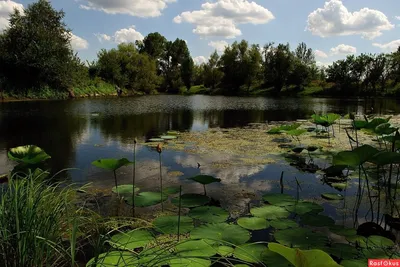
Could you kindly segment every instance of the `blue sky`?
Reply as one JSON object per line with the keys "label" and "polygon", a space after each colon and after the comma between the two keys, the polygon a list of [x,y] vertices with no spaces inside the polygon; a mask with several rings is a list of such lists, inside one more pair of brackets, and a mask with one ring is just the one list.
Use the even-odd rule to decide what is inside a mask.
{"label": "blue sky", "polygon": [[[238,40],[245,39],[252,43],[264,45],[269,42],[289,42],[293,49],[299,42],[304,42],[316,51],[317,60],[322,64],[326,64],[350,54],[390,52],[400,46],[400,0],[251,0],[55,0],[50,1],[56,9],[63,9],[66,13],[65,21],[74,33],[73,46],[83,60],[94,60],[99,49],[116,47],[118,43],[139,39],[156,30],[171,40],[178,38],[186,40],[193,57],[199,62],[204,61],[214,49],[222,50],[224,46]],[[5,28],[7,23],[5,19],[13,7],[19,8],[26,7],[33,0],[0,1],[0,29]]]}

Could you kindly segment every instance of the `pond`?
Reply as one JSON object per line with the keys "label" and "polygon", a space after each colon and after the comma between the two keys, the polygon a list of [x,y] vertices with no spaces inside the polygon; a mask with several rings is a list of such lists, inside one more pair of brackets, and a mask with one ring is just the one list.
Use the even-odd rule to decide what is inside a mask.
{"label": "pond", "polygon": [[[326,113],[331,112],[342,114],[353,112],[359,115],[371,113],[380,114],[400,114],[400,107],[395,99],[356,100],[309,98],[272,98],[254,97],[182,96],[159,95],[128,98],[114,98],[80,99],[64,101],[11,102],[0,104],[0,175],[12,167],[6,156],[6,150],[21,145],[34,144],[41,147],[52,156],[51,164],[54,171],[70,168],[77,168],[69,171],[67,179],[74,183],[81,184],[92,183],[94,187],[109,189],[115,184],[113,176],[92,166],[90,163],[100,158],[133,158],[133,139],[138,137],[137,163],[138,184],[140,188],[152,189],[158,187],[158,153],[144,143],[147,139],[164,134],[169,130],[192,133],[191,138],[200,138],[203,133],[211,134],[226,134],[235,137],[248,134],[231,130],[262,123],[277,121],[294,121],[300,119],[309,119],[314,112]],[[285,192],[296,196],[298,187],[296,180],[301,183],[301,199],[311,199],[321,202],[325,209],[325,213],[340,221],[344,215],[336,206],[320,199],[321,193],[337,193],[335,189],[321,183],[319,174],[312,174],[300,171],[291,165],[281,156],[264,154],[247,157],[248,151],[236,151],[234,142],[223,153],[221,149],[212,150],[212,146],[205,151],[198,147],[191,149],[196,143],[187,142],[184,147],[180,144],[167,146],[162,156],[163,168],[168,185],[184,184],[184,192],[201,193],[204,187],[188,182],[186,178],[199,174],[214,175],[223,181],[219,184],[210,185],[207,189],[212,197],[222,200],[222,204],[243,212],[251,201],[265,193],[280,191],[279,178],[284,171]],[[129,183],[132,176],[132,168],[123,168],[118,173],[120,184]],[[346,193],[354,203],[357,186],[352,186]],[[359,220],[366,220],[362,215]]]}

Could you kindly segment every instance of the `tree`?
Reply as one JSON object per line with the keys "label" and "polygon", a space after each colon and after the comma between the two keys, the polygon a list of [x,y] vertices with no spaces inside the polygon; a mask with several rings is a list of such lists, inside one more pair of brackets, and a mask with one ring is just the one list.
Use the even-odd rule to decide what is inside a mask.
{"label": "tree", "polygon": [[148,34],[143,41],[136,41],[136,44],[140,53],[146,53],[152,58],[157,60],[161,58],[166,48],[167,40],[164,36],[157,32],[156,32]]}
{"label": "tree", "polygon": [[294,53],[294,55],[301,63],[307,65],[305,66],[310,66],[314,64],[315,64],[315,56],[312,49],[311,48],[307,48],[307,45],[303,42],[299,44]]}
{"label": "tree", "polygon": [[39,90],[44,87],[50,87],[62,91],[69,90],[74,84],[74,76],[79,71],[84,71],[82,64],[72,50],[70,43],[71,35],[70,31],[63,21],[64,17],[64,12],[54,10],[50,3],[45,0],[40,0],[35,3],[28,5],[23,14],[16,10],[10,17],[10,27],[5,30],[0,36],[0,72],[6,88],[22,91],[29,89]]}
{"label": "tree", "polygon": [[244,65],[246,69],[245,73],[243,73],[245,78],[245,83],[247,87],[248,92],[249,92],[252,85],[258,82],[259,79],[258,79],[261,72],[262,60],[262,56],[260,52],[260,48],[259,45],[252,45],[250,49],[247,51],[243,64]]}
{"label": "tree", "polygon": [[264,81],[267,86],[273,86],[276,92],[280,92],[284,86],[288,84],[288,79],[290,75],[291,70],[293,61],[293,56],[290,50],[289,44],[280,44],[275,48],[272,43],[265,45],[263,53],[264,57]]}
{"label": "tree", "polygon": [[223,74],[219,68],[218,63],[219,65],[219,56],[216,50],[214,52],[210,57],[208,62],[203,66],[204,70],[204,84],[206,87],[210,87],[211,89],[215,89],[220,83],[223,76]]}

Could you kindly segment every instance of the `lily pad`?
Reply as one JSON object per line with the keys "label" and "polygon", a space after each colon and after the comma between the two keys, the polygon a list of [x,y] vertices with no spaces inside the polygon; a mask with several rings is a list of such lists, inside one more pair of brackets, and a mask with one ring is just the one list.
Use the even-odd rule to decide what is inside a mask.
{"label": "lily pad", "polygon": [[338,190],[342,190],[346,189],[347,185],[347,183],[332,183],[331,186]]}
{"label": "lily pad", "polygon": [[219,223],[224,222],[228,219],[229,215],[229,212],[221,208],[213,206],[204,206],[202,207],[198,207],[191,210],[188,215],[189,216],[195,219],[197,219],[204,222],[211,223]]}
{"label": "lily pad", "polygon": [[[135,206],[138,207],[147,207],[155,205],[160,203],[168,199],[168,195],[164,194],[163,195],[161,200],[161,193],[159,192],[142,192],[137,195],[135,195]],[[126,202],[130,205],[132,205],[132,198],[126,198]]]}
{"label": "lily pad", "polygon": [[252,208],[250,211],[253,216],[266,219],[271,219],[286,218],[291,214],[284,208],[280,207],[271,205],[267,205],[267,206],[258,207],[256,208]]}
{"label": "lily pad", "polygon": [[300,226],[295,222],[295,221],[287,219],[279,219],[277,220],[273,220],[269,222],[272,227],[278,230],[282,230],[290,228],[295,228]]}
{"label": "lily pad", "polygon": [[[133,193],[133,186],[131,185],[119,185],[117,188],[115,187],[112,188],[112,192],[117,193],[119,193],[121,195],[132,195]],[[140,189],[141,188],[135,187],[135,193],[137,193]]]}
{"label": "lily pad", "polygon": [[44,150],[39,147],[32,145],[28,145],[26,146],[22,146],[10,149],[8,153],[8,158],[19,163],[22,163],[32,165],[38,164],[46,160],[51,158]]}
{"label": "lily pad", "polygon": [[306,249],[325,246],[329,241],[326,235],[318,233],[315,233],[307,229],[301,228],[296,228],[294,229],[289,229],[277,231],[274,235],[275,239],[281,244],[289,247],[293,247],[297,248]]}
{"label": "lily pad", "polygon": [[167,134],[171,136],[175,136],[180,134],[180,132],[176,131],[168,131]]}
{"label": "lily pad", "polygon": [[263,196],[263,200],[267,202],[272,205],[283,207],[295,205],[296,201],[296,199],[290,195],[284,194],[267,194]]}
{"label": "lily pad", "polygon": [[370,248],[374,247],[381,248],[389,248],[394,246],[395,244],[393,241],[387,238],[382,236],[377,236],[376,235],[368,237],[367,242],[367,246]]}
{"label": "lily pad", "polygon": [[217,247],[217,253],[222,256],[224,257],[228,257],[232,255],[235,249],[231,247],[227,246],[221,246]]}
{"label": "lily pad", "polygon": [[234,257],[243,261],[253,263],[261,263],[263,259],[263,254],[267,248],[265,245],[259,244],[247,244],[240,246],[236,247],[234,253]]}
{"label": "lily pad", "polygon": [[296,153],[300,153],[306,148],[302,147],[296,147],[291,150]]}
{"label": "lily pad", "polygon": [[175,249],[179,256],[186,257],[210,257],[217,254],[217,250],[211,244],[204,240],[189,240],[176,245]]}
{"label": "lily pad", "polygon": [[221,179],[218,179],[212,176],[204,175],[199,175],[188,179],[195,181],[201,184],[205,185],[221,181]]}
{"label": "lily pad", "polygon": [[329,254],[334,256],[340,259],[353,259],[357,257],[359,253],[359,252],[355,247],[348,244],[339,243],[335,243],[328,247],[321,249],[323,250]]}
{"label": "lily pad", "polygon": [[367,238],[363,236],[355,235],[353,236],[346,236],[346,240],[355,245],[358,247],[367,248]]}
{"label": "lily pad", "polygon": [[96,167],[112,171],[114,171],[124,166],[126,166],[132,164],[128,159],[124,158],[120,159],[102,159],[92,162],[92,165],[96,166]]}
{"label": "lily pad", "polygon": [[291,212],[294,213],[301,215],[312,212],[313,213],[319,213],[323,211],[324,209],[321,205],[311,202],[299,202],[292,206],[287,206],[286,209]]}
{"label": "lily pad", "polygon": [[[178,234],[178,226],[179,216],[163,216],[155,219],[153,223],[157,230],[163,233],[168,234]],[[180,234],[184,234],[189,232],[194,228],[193,219],[189,217],[185,216],[181,216],[180,219]]]}
{"label": "lily pad", "polygon": [[250,238],[250,233],[246,230],[239,226],[225,223],[221,223],[217,224],[213,224],[203,225],[199,227],[194,229],[191,233],[190,237],[193,239],[208,239],[217,241],[221,241],[226,244],[230,244],[239,245],[246,243]]}
{"label": "lily pad", "polygon": [[[362,249],[362,253],[364,257],[364,258],[369,259],[381,259],[390,258],[391,251],[386,249],[386,252],[384,249],[378,248],[374,248],[376,249]],[[389,253],[389,254],[387,253],[388,251]]]}
{"label": "lily pad", "polygon": [[168,188],[164,188],[163,191],[164,194],[169,195],[175,194],[179,193],[180,189],[179,187],[166,187]]}
{"label": "lily pad", "polygon": [[263,253],[262,258],[263,259],[263,263],[267,265],[267,266],[276,267],[293,267],[293,265],[289,262],[282,256],[277,253],[273,252],[267,248]]}
{"label": "lily pad", "polygon": [[[99,255],[95,266],[97,267],[110,266],[134,266],[137,262],[137,258],[133,255],[135,254],[125,251],[113,251],[105,253]],[[85,265],[88,267],[92,267],[95,262],[95,258],[93,258]]]}
{"label": "lily pad", "polygon": [[344,196],[340,194],[332,193],[324,193],[326,194],[321,194],[321,197],[327,200],[343,200],[344,198]]}
{"label": "lily pad", "polygon": [[[206,204],[210,201],[209,197],[203,195],[197,194],[185,194],[181,196],[181,203],[182,207],[188,208],[192,208],[202,206]],[[172,199],[172,203],[177,206],[179,206],[179,197],[177,198]]]}
{"label": "lily pad", "polygon": [[357,234],[357,233],[356,229],[352,228],[346,228],[342,226],[335,225],[330,227],[329,226],[329,230],[333,233],[338,234],[336,235],[347,236],[353,236]]}
{"label": "lily pad", "polygon": [[168,262],[169,267],[207,267],[211,266],[211,261],[209,260],[198,258],[182,258],[179,257],[171,259]]}
{"label": "lily pad", "polygon": [[166,140],[172,140],[177,139],[177,136],[171,135],[167,135],[163,136],[160,136],[161,139]]}
{"label": "lily pad", "polygon": [[327,216],[323,215],[313,214],[306,214],[302,216],[301,217],[301,223],[305,224],[306,225],[318,227],[326,227],[333,226],[335,223],[335,221],[331,218]]}
{"label": "lily pad", "polygon": [[161,138],[152,138],[147,141],[149,142],[164,142],[165,140]]}
{"label": "lily pad", "polygon": [[356,148],[352,151],[346,151],[340,152],[336,155],[333,158],[333,164],[337,166],[341,166],[356,167],[366,162],[372,158],[373,156],[379,152],[377,149],[369,145],[363,145],[363,146]]}
{"label": "lily pad", "polygon": [[133,230],[126,233],[119,233],[113,236],[112,236],[111,240],[110,245],[118,249],[131,250],[135,250],[133,249],[144,247],[148,244],[154,240],[154,238],[151,234],[151,233],[145,230]]}
{"label": "lily pad", "polygon": [[305,129],[294,129],[296,130],[292,130],[285,132],[289,135],[294,136],[299,136],[307,132],[307,130]]}
{"label": "lily pad", "polygon": [[268,228],[270,226],[266,219],[261,218],[253,217],[242,217],[244,218],[239,218],[237,222],[239,226],[249,230],[260,230]]}
{"label": "lily pad", "polygon": [[314,152],[320,148],[316,146],[309,146],[305,149],[307,149],[307,151],[312,152]]}
{"label": "lily pad", "polygon": [[368,266],[368,261],[366,260],[344,260],[339,263],[344,267],[363,267]]}

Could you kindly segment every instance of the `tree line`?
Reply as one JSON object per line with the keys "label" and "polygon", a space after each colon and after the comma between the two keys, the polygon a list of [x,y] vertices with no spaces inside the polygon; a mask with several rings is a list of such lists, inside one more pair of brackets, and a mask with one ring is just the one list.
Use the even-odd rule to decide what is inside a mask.
{"label": "tree line", "polygon": [[319,94],[351,96],[373,96],[395,94],[400,82],[400,50],[387,54],[362,54],[358,56],[351,55],[344,59],[335,62],[326,68],[317,66],[314,51],[304,43],[300,43],[293,51],[288,44],[279,44],[269,43],[262,47],[257,44],[251,44],[245,40],[228,45],[221,54],[213,52],[206,63],[195,65],[185,40],[180,39],[168,40],[158,32],[151,33],[142,40],[134,43],[124,43],[110,50],[103,49],[99,52],[96,60],[92,62],[83,62],[73,50],[70,44],[72,33],[64,22],[64,12],[55,10],[47,0],[39,0],[27,7],[23,13],[16,10],[10,15],[8,28],[0,34],[0,90],[24,94],[28,90],[40,91],[51,90],[73,94],[74,89],[96,86],[102,83],[120,87],[132,92],[150,94],[159,92],[172,93],[181,93],[189,90],[194,86],[203,86],[211,92],[228,95],[251,94],[257,92],[261,94],[289,95],[313,89]]}

